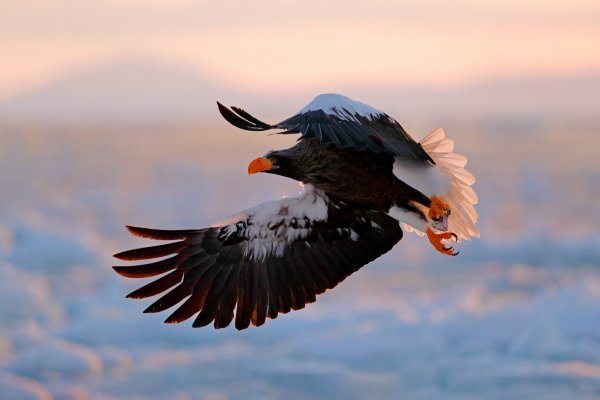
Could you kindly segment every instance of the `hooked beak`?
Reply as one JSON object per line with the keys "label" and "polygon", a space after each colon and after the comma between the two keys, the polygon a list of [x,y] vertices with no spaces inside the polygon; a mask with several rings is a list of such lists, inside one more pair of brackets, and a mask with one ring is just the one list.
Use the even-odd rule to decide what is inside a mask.
{"label": "hooked beak", "polygon": [[259,157],[254,160],[249,164],[248,169],[248,175],[251,175],[260,172],[268,171],[274,168],[273,162],[269,159],[264,157]]}

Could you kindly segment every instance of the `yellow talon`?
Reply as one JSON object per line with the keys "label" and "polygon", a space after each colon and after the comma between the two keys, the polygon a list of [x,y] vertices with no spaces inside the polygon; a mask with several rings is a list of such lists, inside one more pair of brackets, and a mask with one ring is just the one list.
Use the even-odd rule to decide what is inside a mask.
{"label": "yellow talon", "polygon": [[428,216],[434,220],[438,220],[442,219],[446,217],[450,214],[450,209],[449,205],[441,200],[440,198],[433,196],[431,199],[431,204],[429,208]]}
{"label": "yellow talon", "polygon": [[436,250],[443,254],[455,256],[459,254],[459,252],[454,252],[454,247],[446,247],[442,242],[442,240],[451,240],[449,239],[457,240],[457,234],[450,232],[439,233],[435,233],[431,228],[427,228],[426,233],[429,240]]}

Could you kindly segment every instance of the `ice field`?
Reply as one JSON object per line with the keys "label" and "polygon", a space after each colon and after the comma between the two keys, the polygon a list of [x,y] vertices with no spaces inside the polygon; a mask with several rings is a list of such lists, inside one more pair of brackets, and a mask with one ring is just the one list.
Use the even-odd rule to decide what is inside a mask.
{"label": "ice field", "polygon": [[0,132],[0,399],[289,399],[505,399],[510,398],[589,399],[600,398],[600,169],[598,129],[584,124],[495,127],[489,124],[448,124],[445,133],[456,141],[456,151],[469,155],[469,168],[477,177],[481,239],[459,244],[459,257],[440,256],[425,240],[409,234],[389,253],[360,270],[306,308],[269,321],[262,327],[239,332],[232,327],[217,331],[210,327],[192,330],[190,321],[177,325],[161,324],[168,314],[141,314],[152,301],[123,298],[142,282],[123,279],[111,270],[113,253],[149,243],[126,233],[124,224],[170,229],[201,227],[244,208],[297,191],[297,183],[272,175],[246,176],[246,163],[270,149],[289,146],[295,139],[239,132],[218,121],[151,125],[86,124],[78,125],[7,125]]}

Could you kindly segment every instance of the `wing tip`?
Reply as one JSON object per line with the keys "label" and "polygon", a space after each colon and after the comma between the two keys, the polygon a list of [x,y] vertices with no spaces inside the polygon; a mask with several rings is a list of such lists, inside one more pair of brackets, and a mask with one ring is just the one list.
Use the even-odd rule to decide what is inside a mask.
{"label": "wing tip", "polygon": [[152,304],[142,311],[142,313],[147,314],[153,313],[157,313],[163,311],[162,309],[154,304]]}
{"label": "wing tip", "polygon": [[222,102],[216,101],[217,106],[220,113],[223,115],[224,111],[225,113],[227,109],[228,108],[221,103]]}
{"label": "wing tip", "polygon": [[139,227],[135,226],[127,225],[125,227],[127,231],[131,234],[135,236],[144,238],[148,238],[148,237],[147,233],[152,230],[149,228]]}
{"label": "wing tip", "polygon": [[175,319],[177,318],[173,318],[170,316],[163,321],[164,324],[177,324],[181,323],[181,322],[186,319],[181,320]]}
{"label": "wing tip", "polygon": [[240,108],[233,106],[229,108],[217,101],[218,110],[224,119],[232,125],[244,130],[253,131],[266,131],[275,127],[259,120]]}
{"label": "wing tip", "polygon": [[[132,251],[129,250],[117,253],[113,255],[114,258],[125,261],[134,261],[138,259],[133,257],[132,257],[128,254]],[[121,271],[120,267],[113,267],[117,273],[121,274],[122,269]]]}
{"label": "wing tip", "polygon": [[148,239],[161,240],[183,240],[187,238],[191,233],[198,231],[193,229],[181,230],[169,230],[149,228],[139,227],[128,225],[125,226],[129,233],[135,236]]}
{"label": "wing tip", "polygon": [[[138,276],[135,274],[133,274],[128,270],[132,268],[131,267],[125,266],[112,266],[113,270],[120,275],[127,278],[135,278]],[[117,255],[113,256],[116,257],[116,256]]]}

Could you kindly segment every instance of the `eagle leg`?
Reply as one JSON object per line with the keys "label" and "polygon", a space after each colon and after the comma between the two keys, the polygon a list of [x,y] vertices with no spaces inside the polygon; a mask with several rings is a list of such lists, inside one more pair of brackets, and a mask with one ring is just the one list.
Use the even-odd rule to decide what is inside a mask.
{"label": "eagle leg", "polygon": [[448,221],[451,211],[447,203],[443,202],[440,198],[433,196],[431,199],[431,203],[428,214],[431,221],[431,227],[445,233],[435,233],[432,229],[428,227],[426,233],[431,244],[441,253],[454,256],[459,254],[459,252],[454,252],[453,247],[448,247],[443,244],[442,240],[456,240],[458,239],[456,234],[452,232],[446,232],[448,229]]}
{"label": "eagle leg", "polygon": [[432,195],[428,215],[430,219],[432,227],[439,231],[447,232],[448,226],[448,217],[450,216],[451,212],[449,205],[441,200],[441,199]]}

